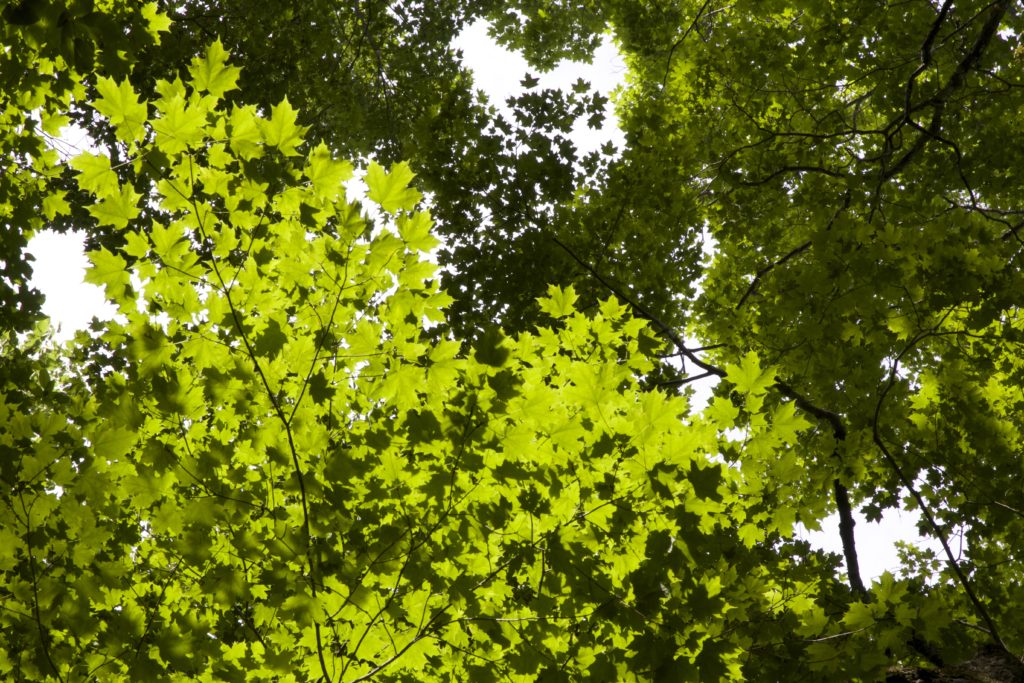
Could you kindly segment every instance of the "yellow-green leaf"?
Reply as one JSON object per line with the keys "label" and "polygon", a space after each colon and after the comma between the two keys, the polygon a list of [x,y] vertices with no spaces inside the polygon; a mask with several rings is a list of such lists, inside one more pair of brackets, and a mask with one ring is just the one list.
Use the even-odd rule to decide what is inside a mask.
{"label": "yellow-green leaf", "polygon": [[165,14],[159,11],[158,3],[151,2],[144,5],[141,11],[142,16],[147,22],[147,31],[158,45],[161,41],[161,33],[169,31],[172,23],[171,19]]}
{"label": "yellow-green leaf", "polygon": [[386,212],[394,214],[401,210],[412,210],[421,199],[421,194],[409,185],[415,175],[406,162],[392,164],[390,172],[386,172],[377,162],[370,162],[365,178],[368,188],[368,195],[370,199],[378,203]]}
{"label": "yellow-green leaf", "polygon": [[227,64],[228,54],[218,37],[208,48],[203,58],[195,57],[189,69],[195,89],[200,92],[207,92],[219,99],[224,93],[237,88],[237,80],[240,73],[240,68]]}
{"label": "yellow-green leaf", "polygon": [[309,179],[317,195],[322,198],[333,200],[337,199],[344,191],[343,183],[353,176],[353,165],[346,161],[336,161],[325,144],[321,142],[312,152],[309,156],[304,171],[305,176]]}
{"label": "yellow-green leaf", "polygon": [[184,98],[180,96],[176,96],[165,103],[165,107],[160,113],[160,117],[154,120],[152,124],[156,135],[155,143],[158,148],[169,154],[178,154],[195,145],[204,138],[205,111],[197,107],[188,107]]}
{"label": "yellow-green leaf", "polygon": [[119,295],[130,282],[128,267],[124,258],[105,249],[86,252],[92,266],[86,269],[84,280],[87,283],[107,288],[108,295]]}
{"label": "yellow-green leaf", "polygon": [[286,156],[292,156],[298,154],[297,148],[303,141],[303,136],[307,128],[297,124],[297,113],[286,98],[272,108],[272,114],[270,120],[261,120],[260,124],[267,144],[276,148]]}
{"label": "yellow-green leaf", "polygon": [[139,209],[137,205],[141,195],[133,191],[129,185],[123,185],[117,193],[108,194],[102,198],[100,202],[87,208],[89,212],[97,219],[101,225],[108,225],[118,228],[125,228],[128,223],[139,215]]}
{"label": "yellow-green leaf", "polygon": [[45,196],[42,203],[43,213],[48,220],[53,220],[58,214],[65,215],[70,215],[71,208],[66,199],[65,192],[56,191]]}
{"label": "yellow-green leaf", "polygon": [[421,211],[408,216],[400,216],[397,222],[399,234],[410,250],[428,252],[440,245],[440,240],[435,237],[431,231],[433,224],[428,213]]}
{"label": "yellow-green leaf", "polygon": [[551,284],[548,288],[548,296],[538,300],[541,310],[555,318],[562,318],[574,313],[574,305],[578,298],[573,286],[571,285],[564,289]]}
{"label": "yellow-green leaf", "polygon": [[260,121],[254,106],[234,107],[229,117],[229,140],[231,148],[242,159],[247,160],[260,157],[263,152],[262,144],[263,138],[259,125]]}
{"label": "yellow-green leaf", "polygon": [[102,76],[97,79],[96,88],[100,97],[93,102],[94,108],[109,119],[117,131],[118,138],[126,142],[134,142],[140,140],[145,132],[144,125],[147,119],[147,107],[140,100],[128,80],[124,78],[119,84],[110,78]]}
{"label": "yellow-green leaf", "polygon": [[111,167],[110,160],[107,156],[94,154],[86,151],[71,159],[69,163],[72,168],[79,172],[77,179],[79,187],[100,196],[107,195],[117,191],[118,179]]}
{"label": "yellow-green leaf", "polygon": [[732,365],[727,368],[726,379],[734,384],[739,392],[756,396],[764,394],[770,386],[774,383],[776,374],[772,368],[761,369],[759,358],[755,352],[749,351],[738,365]]}

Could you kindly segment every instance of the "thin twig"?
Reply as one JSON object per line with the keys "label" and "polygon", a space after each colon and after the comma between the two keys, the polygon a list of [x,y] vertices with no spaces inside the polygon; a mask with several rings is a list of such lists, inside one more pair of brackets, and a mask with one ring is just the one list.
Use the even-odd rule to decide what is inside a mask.
{"label": "thin twig", "polygon": [[[210,265],[219,283],[230,312],[234,325],[267,395],[273,409],[285,431],[293,464],[293,468],[299,488],[303,518],[303,527],[305,539],[306,560],[308,569],[307,583],[314,601],[318,598],[316,567],[309,516],[309,508],[303,473],[289,419],[286,415],[258,359],[258,355],[245,331],[237,307],[231,297],[230,289],[217,264],[216,259],[210,259]],[[319,662],[324,680],[331,681],[324,656],[320,625],[319,621],[313,621]],[[192,205],[200,234],[205,241],[208,237],[195,195],[191,192],[186,198]],[[189,170],[191,178],[191,187],[195,187],[194,170],[191,156],[189,156]]]}
{"label": "thin twig", "polygon": [[[758,271],[744,294],[736,305],[736,309],[741,308],[747,300],[757,289],[763,277],[769,273],[775,268],[782,265],[806,251],[812,246],[812,240],[808,240],[793,249],[777,261],[769,264]],[[848,209],[851,201],[851,194],[848,189],[844,194],[843,204],[833,214],[825,228],[825,232],[830,231],[834,223],[841,213]]]}
{"label": "thin twig", "polygon": [[793,258],[806,251],[812,246],[812,241],[808,240],[793,249],[781,258],[761,268],[756,274],[745,292],[735,306],[736,309],[740,309],[759,286],[761,279],[775,268],[784,264]]}

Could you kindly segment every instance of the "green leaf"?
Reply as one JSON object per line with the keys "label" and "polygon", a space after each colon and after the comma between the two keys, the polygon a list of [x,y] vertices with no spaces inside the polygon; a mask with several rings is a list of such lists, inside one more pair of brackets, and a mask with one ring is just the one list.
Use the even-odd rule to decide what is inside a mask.
{"label": "green leaf", "polygon": [[148,117],[146,105],[141,102],[128,80],[124,79],[119,83],[108,77],[100,76],[95,83],[100,97],[91,103],[94,108],[109,119],[114,126],[120,139],[126,142],[134,142],[140,140],[145,132],[145,124]]}
{"label": "green leaf", "polygon": [[313,149],[308,158],[304,173],[311,183],[317,195],[323,199],[335,200],[344,193],[343,183],[353,177],[353,165],[347,161],[336,161],[327,146],[321,142]]}
{"label": "green leaf", "polygon": [[510,356],[510,350],[507,345],[505,338],[497,328],[489,327],[475,344],[474,359],[481,364],[493,367],[502,367],[507,363]]}
{"label": "green leaf", "polygon": [[759,358],[755,352],[750,351],[743,358],[740,364],[729,366],[726,371],[726,379],[733,384],[740,393],[756,396],[762,396],[774,382],[776,374],[772,368],[761,369]]}
{"label": "green leaf", "polygon": [[801,415],[796,412],[796,403],[791,401],[779,405],[774,412],[772,419],[772,429],[784,443],[792,444],[797,443],[799,433],[811,427],[813,425]]}
{"label": "green leaf", "polygon": [[164,108],[159,111],[160,117],[153,120],[152,126],[156,136],[155,143],[158,148],[171,155],[180,153],[195,146],[203,140],[205,133],[204,128],[206,113],[198,107],[187,105],[184,97],[178,96],[164,102]]}
{"label": "green leaf", "polygon": [[40,114],[43,131],[48,134],[55,137],[59,137],[63,128],[69,124],[71,120],[69,116],[51,111],[44,111]]}
{"label": "green leaf", "polygon": [[415,175],[406,162],[392,164],[390,172],[386,172],[380,165],[375,162],[371,161],[367,170],[365,181],[368,187],[368,195],[370,199],[378,203],[386,212],[394,214],[401,210],[409,211],[413,210],[422,197],[416,189],[408,187]]}
{"label": "green leaf", "polygon": [[128,185],[124,185],[115,193],[106,195],[95,205],[88,207],[88,211],[98,220],[101,225],[109,225],[116,228],[125,228],[129,222],[137,217],[140,212],[138,205],[141,195],[137,193]]}
{"label": "green leaf", "polygon": [[303,136],[307,128],[297,125],[297,113],[286,98],[272,108],[272,114],[270,120],[258,120],[266,144],[276,148],[286,156],[293,156],[298,154],[297,148],[303,141]]}
{"label": "green leaf", "polygon": [[99,196],[105,196],[116,192],[118,188],[118,179],[111,167],[110,160],[107,156],[95,154],[85,151],[70,160],[70,166],[79,172],[77,180],[79,186],[83,189]]}
{"label": "green leaf", "polygon": [[850,605],[849,609],[843,619],[844,625],[851,630],[860,630],[870,628],[875,622],[875,618],[874,610],[871,605],[860,603],[855,603]]}
{"label": "green leaf", "polygon": [[120,255],[114,254],[104,248],[86,253],[92,266],[85,271],[84,282],[94,284],[105,288],[109,296],[118,297],[128,286],[130,281],[127,263]]}
{"label": "green leaf", "polygon": [[237,88],[237,82],[241,69],[227,64],[228,56],[219,38],[209,45],[204,56],[200,58],[194,58],[189,69],[194,87],[200,92],[207,92],[219,99],[227,92]]}
{"label": "green leaf", "polygon": [[157,2],[150,2],[143,5],[141,12],[142,17],[147,23],[147,31],[154,39],[157,44],[160,44],[161,34],[169,31],[172,24],[171,19],[165,14],[159,11],[159,6]]}
{"label": "green leaf", "polygon": [[573,286],[569,286],[563,289],[555,285],[548,286],[548,296],[537,300],[542,311],[555,318],[563,318],[568,316],[575,312],[574,305],[578,298]]}
{"label": "green leaf", "polygon": [[254,106],[244,106],[232,108],[229,120],[229,142],[232,150],[241,158],[247,160],[260,157],[263,152],[262,144],[264,140],[260,124],[262,123],[257,114]]}
{"label": "green leaf", "polygon": [[43,214],[48,220],[52,220],[58,215],[70,215],[71,209],[64,193],[58,191],[48,195],[42,201]]}
{"label": "green leaf", "polygon": [[429,252],[439,245],[441,241],[432,234],[433,222],[425,211],[414,212],[411,216],[398,216],[397,225],[399,234],[410,250],[422,252]]}

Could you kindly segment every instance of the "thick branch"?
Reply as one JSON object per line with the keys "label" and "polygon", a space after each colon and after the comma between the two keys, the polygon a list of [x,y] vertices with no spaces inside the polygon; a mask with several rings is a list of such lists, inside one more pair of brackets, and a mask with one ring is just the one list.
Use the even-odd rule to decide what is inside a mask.
{"label": "thick branch", "polygon": [[912,108],[912,97],[913,89],[917,79],[932,63],[932,47],[941,27],[948,15],[949,10],[952,4],[952,0],[945,0],[922,45],[920,63],[907,81],[905,96],[904,117],[904,122],[909,121]]}
{"label": "thick branch", "polygon": [[[915,79],[931,63],[931,44],[950,4],[947,0],[922,48],[922,63],[908,79],[905,110],[896,130],[908,122],[920,132],[912,147],[891,167],[883,170],[882,181],[890,179],[902,171],[924,147],[929,140],[937,137],[941,131],[944,108],[951,95],[963,85],[969,72],[976,66],[994,37],[1011,3],[1010,0],[998,0],[988,9],[989,15],[982,27],[971,49],[958,64],[944,87],[930,99],[912,108],[909,101]],[[930,105],[933,109],[933,115],[927,127],[914,123],[910,118],[911,111]]]}
{"label": "thick branch", "polygon": [[[859,597],[867,599],[868,593],[860,573],[855,537],[855,523],[848,489],[837,477],[833,482],[833,488],[839,520],[839,529],[847,570],[848,579],[851,588]],[[821,421],[828,423],[832,431],[835,442],[835,448],[832,455],[837,459],[841,459],[840,447],[847,437],[847,430],[841,416],[836,413],[815,405],[785,382],[779,381],[773,386],[784,396],[793,399],[797,407]]]}

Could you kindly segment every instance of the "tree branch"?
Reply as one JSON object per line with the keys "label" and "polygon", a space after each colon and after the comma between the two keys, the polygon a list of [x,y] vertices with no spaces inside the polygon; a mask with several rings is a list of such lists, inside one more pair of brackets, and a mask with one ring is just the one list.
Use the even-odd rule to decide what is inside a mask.
{"label": "tree branch", "polygon": [[[769,273],[775,268],[784,264],[793,258],[806,251],[812,246],[812,240],[808,240],[795,248],[778,260],[765,266],[756,273],[748,288],[735,307],[737,309],[741,308],[747,300],[757,289],[763,277]],[[825,232],[830,231],[839,215],[849,207],[851,200],[851,194],[848,189],[843,195],[844,199],[843,203],[835,212],[829,221],[825,228]]]}
{"label": "tree branch", "polygon": [[736,309],[741,309],[749,297],[755,292],[759,285],[762,278],[769,273],[775,268],[784,264],[793,258],[809,249],[812,245],[812,241],[808,240],[790,251],[780,259],[761,268],[756,274],[745,292],[735,306]]}
{"label": "tree branch", "polygon": [[753,187],[766,184],[781,175],[789,173],[818,173],[835,178],[847,178],[846,174],[842,172],[818,166],[799,165],[784,167],[775,171],[764,177],[754,180],[737,179],[737,183],[743,186],[749,187]]}
{"label": "tree branch", "polygon": [[59,681],[64,683],[65,679],[52,658],[50,638],[48,629],[44,626],[39,606],[38,583],[38,576],[36,570],[36,561],[33,551],[32,537],[33,533],[31,518],[30,506],[26,506],[23,492],[18,492],[19,499],[26,517],[26,532],[24,540],[27,553],[33,599],[32,604],[33,618],[36,624],[40,639],[40,645],[45,659]]}
{"label": "tree branch", "polygon": [[[882,171],[881,182],[887,181],[902,171],[925,146],[929,140],[937,137],[942,127],[942,118],[945,106],[951,95],[964,84],[969,71],[975,67],[996,34],[1003,18],[1011,5],[1011,0],[999,0],[991,5],[988,11],[989,15],[982,27],[971,49],[957,65],[945,86],[932,97],[916,106],[912,107],[909,100],[915,79],[931,62],[931,45],[951,2],[946,0],[922,48],[922,62],[908,80],[905,107],[903,115],[887,140],[891,140],[904,124],[909,124],[918,129],[919,135],[910,149],[891,167]],[[912,111],[931,105],[933,112],[931,120],[927,127],[914,123],[910,118]]]}
{"label": "tree branch", "polygon": [[872,438],[886,462],[896,475],[902,485],[910,492],[932,532],[940,543],[956,578],[978,615],[983,621],[994,644],[1004,651],[1009,651],[999,634],[996,624],[986,608],[975,593],[972,586],[951,549],[945,534],[935,519],[930,508],[883,440],[879,428],[882,407],[888,394],[895,384],[901,358],[925,338],[935,333],[932,329],[915,336],[895,358],[890,369],[888,382],[879,395],[872,420]]}
{"label": "tree branch", "polygon": [[670,72],[675,51],[677,50],[696,27],[712,0],[705,0],[692,22],[682,35],[670,48],[666,62],[665,70],[662,81],[662,89],[666,86],[667,80]]}
{"label": "tree branch", "polygon": [[[689,348],[678,333],[634,298],[610,282],[555,236],[551,235],[552,240],[602,285],[631,307],[636,314],[649,321],[672,342],[682,356],[704,371],[702,378],[713,376],[724,378],[727,374],[724,370],[701,359],[694,350]],[[840,533],[850,586],[860,599],[867,600],[869,595],[860,575],[858,555],[856,549],[854,529],[855,525],[848,489],[837,477],[832,484],[840,520]],[[840,459],[840,443],[846,439],[847,431],[840,415],[816,405],[786,382],[779,380],[772,386],[782,395],[793,400],[798,408],[819,420],[830,424],[836,443],[833,456]]]}
{"label": "tree branch", "polygon": [[[232,320],[249,358],[252,363],[276,415],[281,422],[286,435],[300,494],[307,565],[308,569],[307,582],[314,600],[318,597],[317,583],[318,579],[309,518],[309,508],[303,473],[289,418],[285,413],[259,361],[258,356],[243,326],[237,307],[231,297],[230,289],[215,259],[211,259],[210,264],[223,292]],[[317,653],[323,679],[329,682],[333,679],[328,672],[323,650],[321,630],[319,621],[314,621],[314,625]],[[192,205],[199,232],[203,239],[208,239],[201,212],[194,194],[190,193],[187,199]],[[192,188],[195,184],[192,157],[189,156],[189,170],[192,177]]]}

